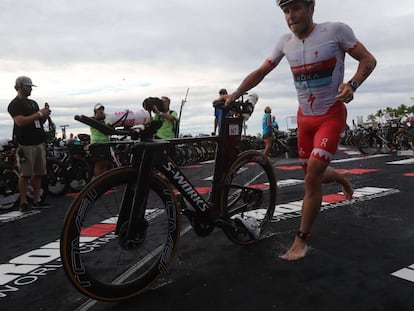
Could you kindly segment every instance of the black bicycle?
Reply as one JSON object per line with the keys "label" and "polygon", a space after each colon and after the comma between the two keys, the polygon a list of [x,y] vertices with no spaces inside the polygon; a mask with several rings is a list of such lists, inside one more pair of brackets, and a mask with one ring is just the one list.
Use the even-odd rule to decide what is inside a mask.
{"label": "black bicycle", "polygon": [[[182,222],[187,222],[199,236],[207,236],[217,227],[221,228],[232,242],[243,245],[254,243],[265,236],[275,210],[277,185],[273,167],[267,158],[257,151],[239,152],[243,117],[223,118],[220,134],[215,137],[201,137],[154,141],[153,136],[160,124],[155,120],[140,133],[109,128],[85,116],[77,116],[76,119],[109,135],[130,135],[134,139],[139,139],[131,149],[132,161],[130,166],[112,169],[86,185],[70,206],[65,219],[60,241],[61,260],[67,275],[75,287],[84,294],[96,300],[111,301],[127,299],[137,295],[149,288],[166,272],[176,252],[182,230]],[[214,175],[210,192],[205,196],[199,193],[169,155],[176,144],[202,141],[206,139],[216,141],[217,145]],[[221,109],[252,113],[253,108],[242,100]]]}
{"label": "black bicycle", "polygon": [[9,140],[6,145],[0,147],[1,151],[0,152],[0,210],[5,210],[10,209],[17,206],[17,201],[19,197],[18,190],[19,170],[16,163],[16,150],[14,144]]}
{"label": "black bicycle", "polygon": [[269,156],[274,157],[276,157],[283,154],[288,152],[288,144],[287,146],[288,135],[277,130],[273,128],[272,129],[272,144],[271,148],[269,152]]}
{"label": "black bicycle", "polygon": [[[0,209],[9,209],[18,206],[19,202],[19,191],[18,187],[19,179],[19,170],[16,157],[16,146],[10,141],[8,147],[4,146],[4,150],[0,152]],[[48,154],[46,164],[47,174],[42,177],[41,196],[42,200],[47,194],[58,195],[64,194],[63,193],[65,185],[62,183],[63,177],[63,166],[61,162]],[[29,184],[27,192],[27,197],[32,200],[33,198],[33,187]]]}
{"label": "black bicycle", "polygon": [[361,138],[359,142],[359,150],[362,154],[367,155],[372,155],[379,154],[384,149],[388,152],[392,151],[407,150],[413,150],[414,148],[413,139],[408,130],[401,126],[399,119],[394,119],[390,121],[388,128],[378,127],[371,127],[365,129],[365,134]]}

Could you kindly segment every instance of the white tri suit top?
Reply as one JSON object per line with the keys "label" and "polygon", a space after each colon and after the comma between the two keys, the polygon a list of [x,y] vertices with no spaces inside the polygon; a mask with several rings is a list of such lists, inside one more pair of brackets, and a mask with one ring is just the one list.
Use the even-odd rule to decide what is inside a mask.
{"label": "white tri suit top", "polygon": [[341,132],[346,123],[346,109],[344,103],[336,100],[339,86],[343,83],[344,75],[344,65],[345,53],[356,47],[359,42],[350,27],[340,22],[325,22],[327,23],[316,24],[314,30],[304,39],[299,39],[293,34],[287,34],[281,37],[267,61],[274,66],[278,65],[282,58],[286,57],[291,68],[299,102],[298,113],[298,142],[299,158],[306,160],[311,156],[329,162],[337,148]]}

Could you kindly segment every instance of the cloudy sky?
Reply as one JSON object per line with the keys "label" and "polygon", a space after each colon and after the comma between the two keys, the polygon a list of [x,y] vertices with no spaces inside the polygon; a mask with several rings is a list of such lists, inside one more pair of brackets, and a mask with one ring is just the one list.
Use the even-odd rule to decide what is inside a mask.
{"label": "cloudy sky", "polygon": [[[15,95],[14,82],[18,75],[29,75],[37,86],[30,97],[42,105],[47,102],[51,105],[53,119],[57,126],[68,125],[68,132],[88,132],[87,128],[73,119],[74,114],[91,115],[94,104],[101,101],[109,112],[127,109],[135,110],[141,108],[142,102],[148,96],[170,96],[173,110],[178,111],[188,89],[188,97],[183,109],[181,129],[185,133],[210,133],[213,128],[213,110],[210,102],[218,96],[218,90],[223,87],[233,91],[250,71],[258,67],[270,53],[278,37],[288,31],[282,13],[273,0],[167,0],[138,1],[134,0],[113,1],[107,0],[96,1],[0,0],[0,103],[0,138],[11,137],[12,120],[7,112],[7,105]],[[374,73],[357,92],[355,100],[348,105],[348,123],[358,116],[366,117],[382,108],[414,104],[410,98],[414,96],[412,84],[414,69],[414,8],[412,0],[376,1],[338,0],[317,0],[314,18],[315,22],[341,21],[350,25],[358,37],[377,58],[378,65]],[[260,98],[253,117],[248,121],[248,133],[255,134],[261,131],[261,119],[264,107],[270,105],[282,128],[286,126],[286,118],[296,114],[297,102],[290,72],[285,59],[254,91]],[[357,64],[348,56],[345,79],[350,79]]]}

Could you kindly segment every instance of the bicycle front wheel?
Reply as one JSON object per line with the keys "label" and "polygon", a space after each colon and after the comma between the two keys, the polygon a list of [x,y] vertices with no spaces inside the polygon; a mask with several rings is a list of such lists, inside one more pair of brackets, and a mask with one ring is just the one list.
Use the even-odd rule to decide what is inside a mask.
{"label": "bicycle front wheel", "polygon": [[374,155],[380,153],[380,152],[382,148],[382,142],[381,140],[378,136],[370,134],[365,134],[361,139],[359,143],[359,150],[362,154],[367,155]]}
{"label": "bicycle front wheel", "polygon": [[180,234],[180,217],[176,200],[169,185],[162,178],[154,173],[151,179],[147,207],[145,213],[145,226],[139,228],[138,232],[144,232],[144,238],[132,245],[126,241],[126,225],[117,224],[122,200],[132,203],[132,196],[139,169],[131,167],[121,167],[105,173],[86,186],[79,194],[73,202],[66,216],[60,242],[60,248],[63,267],[71,282],[84,294],[96,300],[113,301],[127,299],[139,294],[156,282],[159,277],[165,272],[176,251]]}
{"label": "bicycle front wheel", "polygon": [[223,217],[233,220],[237,230],[225,227],[224,231],[228,238],[235,243],[240,244],[251,244],[264,237],[266,230],[269,226],[274,213],[276,203],[277,191],[277,182],[273,167],[269,161],[262,153],[255,151],[247,151],[239,155],[239,156],[229,170],[226,176],[222,193],[222,209]]}

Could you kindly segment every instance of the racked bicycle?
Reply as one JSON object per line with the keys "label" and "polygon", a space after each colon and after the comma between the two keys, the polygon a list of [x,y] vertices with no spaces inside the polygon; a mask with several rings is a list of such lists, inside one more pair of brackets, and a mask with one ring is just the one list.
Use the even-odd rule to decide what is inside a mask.
{"label": "racked bicycle", "polygon": [[[221,109],[240,112],[237,117],[223,118],[219,135],[215,137],[201,137],[154,141],[153,136],[160,124],[156,120],[139,133],[123,129],[112,129],[84,116],[74,117],[78,120],[111,135],[131,135],[132,139],[138,139],[132,148],[132,161],[130,166],[112,169],[86,185],[73,202],[68,210],[61,235],[60,246],[62,263],[67,275],[74,286],[84,294],[94,299],[108,301],[127,299],[139,294],[152,286],[168,268],[176,252],[181,232],[182,221],[189,222],[198,236],[207,236],[217,227],[222,229],[231,241],[238,244],[251,244],[265,236],[275,209],[277,185],[273,167],[267,158],[257,151],[246,151],[239,153],[243,116],[252,114],[254,105],[244,99]],[[175,144],[213,138],[217,142],[216,159],[211,190],[204,198],[168,155]]]}
{"label": "racked bicycle", "polygon": [[365,129],[366,133],[362,136],[359,142],[359,149],[362,154],[367,155],[372,155],[379,154],[384,148],[387,152],[392,151],[414,150],[413,138],[407,129],[401,124],[400,119],[393,119],[389,121],[389,124],[386,128],[382,127],[370,127]]}

